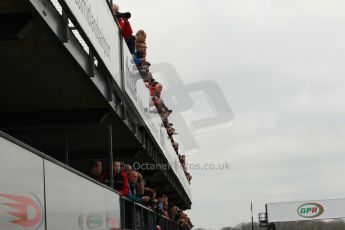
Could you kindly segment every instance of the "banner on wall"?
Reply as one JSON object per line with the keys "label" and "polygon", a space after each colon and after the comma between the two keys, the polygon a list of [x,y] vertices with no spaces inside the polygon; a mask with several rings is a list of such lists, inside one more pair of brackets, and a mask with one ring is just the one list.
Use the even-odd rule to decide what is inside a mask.
{"label": "banner on wall", "polygon": [[[41,230],[45,229],[44,206],[43,159],[27,150],[1,137],[0,138],[0,179],[1,183],[0,190],[0,229],[12,230],[27,229]],[[14,165],[19,165],[19,167],[14,167]]]}
{"label": "banner on wall", "polygon": [[268,222],[272,223],[277,222],[299,221],[310,220],[334,219],[341,218],[345,218],[345,213],[344,209],[345,205],[345,199],[331,199],[329,200],[301,201],[296,202],[274,203],[270,203],[266,204],[267,208]]}

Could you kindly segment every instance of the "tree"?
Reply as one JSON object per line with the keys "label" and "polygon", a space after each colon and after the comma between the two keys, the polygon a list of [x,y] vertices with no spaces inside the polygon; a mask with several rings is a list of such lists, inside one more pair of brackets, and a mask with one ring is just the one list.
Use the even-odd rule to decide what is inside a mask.
{"label": "tree", "polygon": [[[276,223],[276,230],[345,230],[345,224],[344,220],[336,220],[332,221],[306,221],[294,222]],[[225,227],[220,230],[251,230],[251,223],[241,223],[234,227]],[[265,230],[265,228],[260,228],[258,223],[255,223],[254,228],[254,230]]]}

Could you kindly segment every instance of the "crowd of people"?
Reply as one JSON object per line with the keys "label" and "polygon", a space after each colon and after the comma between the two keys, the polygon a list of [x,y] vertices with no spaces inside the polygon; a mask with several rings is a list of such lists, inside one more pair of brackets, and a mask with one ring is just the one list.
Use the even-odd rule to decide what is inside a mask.
{"label": "crowd of people", "polygon": [[[155,182],[152,180],[145,180],[141,174],[138,171],[134,170],[130,164],[126,164],[115,161],[113,164],[113,181],[114,189],[121,194],[134,202],[142,204],[165,217],[178,223],[185,229],[191,229],[193,225],[190,219],[184,211],[169,201],[169,197],[157,188]],[[103,171],[102,162],[97,160],[94,160],[90,162],[88,174],[90,177],[104,184],[111,184],[109,173]]]}
{"label": "crowd of people", "polygon": [[[129,20],[132,15],[128,12],[123,13],[119,11],[118,5],[114,4],[112,8],[113,13],[118,22],[123,37],[133,58],[135,64],[145,84],[152,99],[151,105],[156,107],[171,143],[179,159],[189,183],[193,177],[187,171],[185,155],[179,154],[179,144],[175,141],[174,136],[178,134],[170,121],[169,123],[169,117],[173,111],[168,108],[161,97],[163,89],[163,85],[154,79],[150,69],[151,64],[147,59],[147,51],[146,40],[147,36],[144,30],[139,30],[134,36]],[[143,176],[137,171],[132,169],[131,165],[125,163],[123,168],[119,162],[113,162],[114,180],[114,189],[124,196],[135,202],[145,205],[158,213],[166,217],[177,222],[186,229],[191,229],[193,226],[189,218],[185,212],[170,202],[168,196],[157,189],[154,180],[144,180]],[[109,183],[109,175],[102,172],[101,161],[95,161],[91,164],[90,171],[90,176],[103,183]]]}
{"label": "crowd of people", "polygon": [[117,19],[124,39],[133,57],[135,63],[145,84],[149,91],[150,95],[152,99],[152,103],[156,108],[162,120],[164,127],[165,127],[173,148],[178,156],[183,169],[189,183],[191,183],[192,178],[191,174],[187,171],[185,155],[181,155],[179,152],[179,144],[175,141],[174,136],[178,134],[173,126],[173,124],[169,122],[169,117],[173,111],[168,108],[161,97],[163,86],[162,84],[154,79],[150,69],[151,64],[146,60],[147,53],[146,38],[147,36],[144,30],[139,30],[134,37],[133,31],[129,22],[131,16],[130,12],[120,13],[118,5],[114,4],[112,8],[113,12]]}

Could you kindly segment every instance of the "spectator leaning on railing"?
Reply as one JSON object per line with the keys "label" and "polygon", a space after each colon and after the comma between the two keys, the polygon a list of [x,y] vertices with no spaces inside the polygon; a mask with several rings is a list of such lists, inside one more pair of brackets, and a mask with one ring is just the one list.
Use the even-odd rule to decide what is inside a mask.
{"label": "spectator leaning on railing", "polygon": [[[169,197],[161,191],[157,192],[156,196],[156,186],[154,180],[149,180],[145,181],[141,174],[137,171],[133,170],[131,164],[125,164],[124,170],[121,170],[121,164],[118,160],[113,162],[114,178],[114,188],[124,196],[126,196],[130,199],[135,202],[140,203],[152,209],[163,216],[176,222],[180,223],[181,227],[185,229],[191,229],[193,225],[187,215],[183,211],[173,204],[169,202]],[[89,176],[103,183],[109,184],[109,174],[102,172],[102,162],[98,160],[91,160],[90,165]],[[181,164],[184,160],[184,155],[180,156]],[[189,173],[185,172],[186,176]]]}
{"label": "spectator leaning on railing", "polygon": [[163,215],[165,210],[164,208],[164,204],[167,203],[168,197],[167,199],[167,195],[162,193],[163,192],[158,192],[157,195],[157,197],[154,203],[153,209],[158,213],[162,215]]}
{"label": "spectator leaning on railing", "polygon": [[135,64],[138,66],[139,70],[143,64],[144,65],[146,62],[146,34],[143,30],[139,30],[136,34],[135,39],[135,43],[136,51],[133,55],[134,60]]}
{"label": "spectator leaning on railing", "polygon": [[[119,7],[114,4],[112,8],[115,16],[116,16],[120,26],[122,34],[133,57],[135,63],[152,99],[152,103],[156,108],[161,118],[172,145],[179,158],[181,165],[189,183],[193,177],[187,172],[185,155],[179,155],[179,145],[174,139],[173,135],[177,134],[173,124],[169,122],[169,117],[172,112],[165,104],[161,97],[163,86],[161,83],[155,81],[150,70],[151,65],[147,60],[146,34],[144,30],[139,30],[134,37],[133,32],[130,24],[128,20],[131,16],[130,12],[122,13],[119,12]],[[132,170],[132,167],[128,164],[125,165],[125,169],[121,172],[119,170],[119,162],[114,162],[114,180],[115,189],[119,191],[126,196],[126,192],[122,185],[125,177],[128,176],[128,197],[135,202],[141,203],[155,210],[170,219],[177,220],[183,228],[191,229],[193,226],[188,217],[184,212],[171,204],[169,207],[168,198],[166,195],[158,193],[156,199],[156,189],[153,181],[147,181],[146,186],[144,179],[139,172]],[[98,172],[93,177],[99,180]],[[95,168],[91,171],[97,171]]]}
{"label": "spectator leaning on railing", "polygon": [[91,160],[89,163],[89,170],[87,174],[87,175],[96,180],[102,182],[102,162],[97,160]]}
{"label": "spectator leaning on railing", "polygon": [[129,185],[128,178],[126,172],[121,170],[121,166],[120,162],[116,161],[114,162],[113,162],[114,180],[114,189],[117,190],[120,194],[124,196],[128,196],[129,190]]}
{"label": "spectator leaning on railing", "polygon": [[128,198],[135,202],[140,203],[148,202],[150,199],[151,198],[147,196],[143,196],[144,194],[143,184],[144,182],[142,178],[139,173],[133,170],[131,170],[128,175],[129,185],[129,191]]}
{"label": "spectator leaning on railing", "polygon": [[132,54],[135,52],[135,36],[133,36],[133,32],[130,24],[128,20],[131,16],[132,15],[128,12],[122,13],[119,12],[119,6],[115,4],[113,4],[112,9],[113,13],[116,17],[119,23],[119,25],[121,29],[122,34],[129,49]]}
{"label": "spectator leaning on railing", "polygon": [[[163,124],[167,129],[167,133],[171,141],[173,147],[178,155],[179,144],[173,139],[173,135],[177,134],[172,126],[169,122],[168,118],[172,112],[165,104],[161,98],[161,94],[164,86],[160,83],[154,81],[152,74],[149,69],[151,65],[147,60],[146,56],[147,54],[146,38],[147,36],[144,30],[139,30],[134,37],[133,32],[130,24],[128,20],[132,15],[128,12],[124,13],[120,13],[118,5],[114,4],[112,8],[114,14],[117,18],[124,38],[133,56],[134,61],[147,87],[150,91],[153,103],[156,106],[157,110],[161,117]],[[188,182],[192,178],[188,172]]]}
{"label": "spectator leaning on railing", "polygon": [[154,201],[156,197],[156,189],[155,182],[151,180],[147,180],[145,183],[144,196],[146,196],[150,197],[149,201],[145,202],[145,205],[149,207],[152,207],[154,203]]}

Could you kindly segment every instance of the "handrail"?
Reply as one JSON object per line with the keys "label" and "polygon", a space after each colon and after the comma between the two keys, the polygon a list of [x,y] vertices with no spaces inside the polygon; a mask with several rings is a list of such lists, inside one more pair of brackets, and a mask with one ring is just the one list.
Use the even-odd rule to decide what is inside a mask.
{"label": "handrail", "polygon": [[122,226],[125,229],[155,229],[158,224],[162,229],[167,230],[188,230],[183,227],[177,222],[168,218],[141,204],[135,203],[125,197],[121,197],[120,200],[122,207],[124,207],[123,214],[124,214]]}

